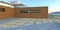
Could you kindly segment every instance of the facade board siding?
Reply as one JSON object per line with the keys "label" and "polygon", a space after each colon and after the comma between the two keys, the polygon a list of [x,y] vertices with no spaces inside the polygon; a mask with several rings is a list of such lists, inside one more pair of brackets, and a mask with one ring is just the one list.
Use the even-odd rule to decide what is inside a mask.
{"label": "facade board siding", "polygon": [[[15,11],[17,11],[16,16],[16,17],[25,18],[48,18],[48,7],[32,7],[34,8],[30,7],[31,8],[27,7],[29,8],[19,8]],[[21,11],[19,10],[40,10],[42,12],[38,13],[33,13],[27,14],[29,13],[20,13]]]}
{"label": "facade board siding", "polygon": [[0,12],[0,19],[11,18],[15,16],[15,14],[14,16],[15,12],[13,8],[8,7],[0,6],[0,8],[5,8],[5,12]]}
{"label": "facade board siding", "polygon": [[[25,8],[27,7],[23,8],[13,8],[2,6],[0,6],[0,8],[5,8],[5,12],[1,12],[0,10],[0,19],[13,18],[15,17],[20,18],[48,18],[48,7],[29,7]],[[39,13],[28,13],[30,14],[26,13],[21,13],[21,10],[39,10],[41,12]]]}

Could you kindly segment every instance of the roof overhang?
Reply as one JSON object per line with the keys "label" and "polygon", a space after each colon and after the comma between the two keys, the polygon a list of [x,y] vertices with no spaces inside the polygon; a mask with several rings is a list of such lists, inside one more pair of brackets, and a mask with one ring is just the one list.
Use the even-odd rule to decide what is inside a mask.
{"label": "roof overhang", "polygon": [[0,5],[3,6],[10,7],[14,8],[14,6],[25,6],[22,4],[15,4],[7,2],[1,1],[0,0]]}

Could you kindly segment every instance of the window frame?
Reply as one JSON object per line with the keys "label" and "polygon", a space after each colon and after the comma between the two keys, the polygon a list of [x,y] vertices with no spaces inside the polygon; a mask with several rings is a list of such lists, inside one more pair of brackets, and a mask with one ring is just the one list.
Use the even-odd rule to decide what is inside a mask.
{"label": "window frame", "polygon": [[0,12],[5,12],[5,8],[0,8]]}
{"label": "window frame", "polygon": [[[20,10],[20,13],[30,13],[28,14],[33,13],[41,13],[41,10]],[[33,12],[36,11],[38,12]]]}

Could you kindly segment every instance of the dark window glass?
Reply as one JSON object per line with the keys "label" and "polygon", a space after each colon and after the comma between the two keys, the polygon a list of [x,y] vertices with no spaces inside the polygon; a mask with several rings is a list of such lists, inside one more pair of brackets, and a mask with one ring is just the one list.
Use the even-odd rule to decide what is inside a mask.
{"label": "dark window glass", "polygon": [[42,11],[38,10],[20,10],[21,13],[40,13]]}
{"label": "dark window glass", "polygon": [[28,11],[26,10],[22,10],[19,12],[24,13],[28,13]]}
{"label": "dark window glass", "polygon": [[32,13],[40,13],[40,10],[29,10],[31,14]]}
{"label": "dark window glass", "polygon": [[0,12],[5,12],[5,8],[0,8]]}

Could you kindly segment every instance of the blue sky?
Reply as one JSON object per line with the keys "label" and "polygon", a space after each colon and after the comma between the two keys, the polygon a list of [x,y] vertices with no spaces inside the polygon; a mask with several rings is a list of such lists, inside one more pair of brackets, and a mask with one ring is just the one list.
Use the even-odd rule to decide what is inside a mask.
{"label": "blue sky", "polygon": [[32,6],[48,6],[49,13],[52,12],[54,12],[59,11],[60,13],[60,0],[19,0],[23,3],[26,4],[26,5],[31,7]]}
{"label": "blue sky", "polygon": [[[60,13],[60,0],[19,0],[19,2],[20,2],[26,5],[27,6],[32,7],[39,6],[37,7],[44,6],[48,6],[49,13],[50,12],[54,12],[59,11]],[[6,1],[10,1],[8,0],[3,0]]]}

